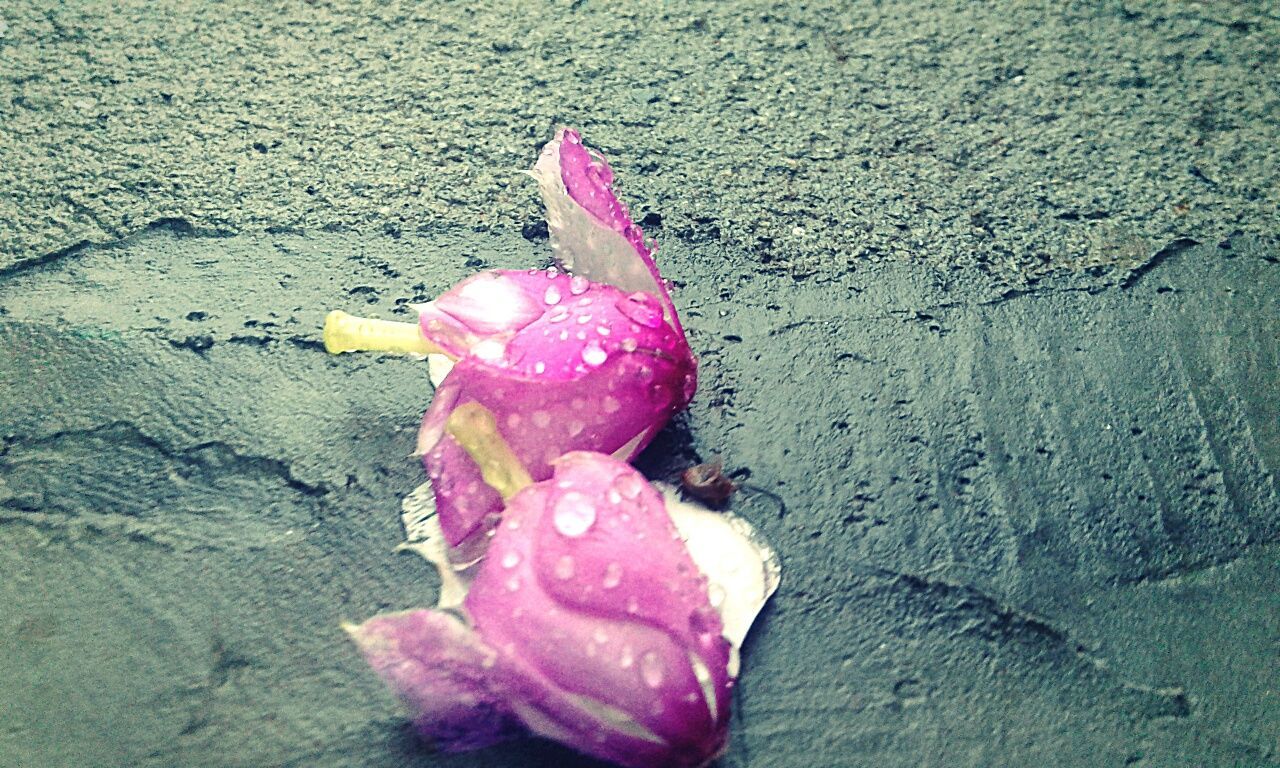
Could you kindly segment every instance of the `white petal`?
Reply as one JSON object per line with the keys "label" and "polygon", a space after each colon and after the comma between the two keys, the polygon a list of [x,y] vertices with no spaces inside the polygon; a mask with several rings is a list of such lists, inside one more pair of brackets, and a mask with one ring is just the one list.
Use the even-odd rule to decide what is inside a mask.
{"label": "white petal", "polygon": [[441,587],[437,607],[441,609],[453,608],[460,606],[474,577],[474,562],[459,570],[448,558],[448,547],[440,526],[434,503],[434,494],[429,483],[423,483],[402,500],[402,520],[407,540],[397,548],[412,551],[420,555],[436,566],[441,580]]}
{"label": "white petal", "polygon": [[438,388],[443,380],[451,371],[455,363],[453,359],[443,354],[427,354],[428,372],[432,386]]}
{"label": "white petal", "polygon": [[[683,539],[694,562],[709,582],[713,606],[721,616],[724,637],[737,649],[741,646],[754,619],[780,582],[780,561],[771,546],[743,519],[728,513],[713,511],[699,505],[680,500],[673,489],[663,487],[667,511]],[[736,664],[731,664],[731,674],[736,674]]]}

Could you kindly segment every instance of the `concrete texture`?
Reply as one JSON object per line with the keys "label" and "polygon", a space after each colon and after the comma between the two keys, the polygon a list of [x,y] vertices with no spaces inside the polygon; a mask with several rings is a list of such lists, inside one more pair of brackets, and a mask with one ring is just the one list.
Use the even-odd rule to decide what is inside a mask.
{"label": "concrete texture", "polygon": [[446,758],[411,739],[398,708],[344,639],[337,622],[433,601],[436,580],[426,562],[390,552],[399,540],[398,499],[422,480],[408,452],[430,392],[422,365],[399,359],[324,355],[316,337],[330,307],[391,318],[480,268],[536,266],[549,255],[532,184],[516,178],[557,123],[575,124],[614,160],[624,194],[654,234],[703,372],[698,399],[642,459],[654,478],[718,454],[746,487],[732,503],[773,541],[784,559],[784,584],[749,641],[726,766],[1263,765],[1280,762],[1280,500],[1280,250],[1276,246],[1278,20],[1264,3],[972,8],[919,4],[792,9],[737,3],[613,11],[593,3],[509,7],[69,5],[0,7],[0,766],[586,766],[560,748],[531,741]]}
{"label": "concrete texture", "polygon": [[1053,267],[1141,261],[1177,236],[1216,240],[1236,231],[1273,237],[1280,184],[1280,17],[1270,3],[778,3],[758,1],[655,4],[586,2],[194,4],[175,0],[53,3],[18,0],[0,8],[0,266],[36,259],[76,243],[116,240],[163,218],[180,218],[207,230],[345,227],[406,232],[446,225],[503,233],[539,220],[533,197],[511,182],[559,123],[572,124],[616,160],[626,194],[639,214],[659,217],[667,237],[724,244],[785,269],[808,273],[870,258],[982,264],[1006,276]]}

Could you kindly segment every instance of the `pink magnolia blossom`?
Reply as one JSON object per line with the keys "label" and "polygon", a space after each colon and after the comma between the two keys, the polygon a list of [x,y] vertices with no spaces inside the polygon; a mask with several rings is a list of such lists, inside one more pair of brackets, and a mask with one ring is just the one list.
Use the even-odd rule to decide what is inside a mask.
{"label": "pink magnolia blossom", "polygon": [[495,271],[475,275],[419,309],[421,334],[456,363],[442,380],[420,430],[417,447],[432,483],[437,520],[451,562],[464,566],[481,556],[503,507],[498,494],[482,482],[476,464],[443,429],[450,414],[463,403],[478,402],[495,414],[500,431],[536,481],[550,476],[552,460],[573,449],[605,452],[626,460],[636,457],[674,413],[685,407],[696,389],[696,364],[666,288],[642,234],[612,191],[612,172],[604,159],[586,150],[576,132],[562,129],[543,151],[533,171],[545,202],[551,242],[558,266],[544,271]]}
{"label": "pink magnolia blossom", "polygon": [[738,671],[737,651],[754,617],[778,583],[777,559],[743,521],[666,499],[629,465],[599,453],[575,452],[553,461],[551,478],[528,486],[511,496],[488,551],[457,611],[417,610],[376,617],[348,630],[368,661],[411,709],[417,731],[450,752],[476,748],[525,732],[559,741],[581,752],[622,765],[651,768],[705,765],[725,750],[731,688]]}

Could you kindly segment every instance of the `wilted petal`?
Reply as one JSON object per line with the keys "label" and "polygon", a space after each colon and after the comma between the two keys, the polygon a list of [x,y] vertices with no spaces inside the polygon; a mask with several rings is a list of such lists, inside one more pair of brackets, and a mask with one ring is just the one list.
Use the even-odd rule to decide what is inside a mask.
{"label": "wilted petal", "polygon": [[640,227],[631,221],[627,208],[612,192],[613,174],[604,158],[584,147],[577,131],[560,129],[553,140],[544,147],[532,174],[537,181],[546,207],[550,239],[555,257],[562,268],[597,282],[607,283],[629,291],[643,291],[660,299],[667,321],[680,330],[679,320]]}
{"label": "wilted petal", "polygon": [[429,482],[419,486],[402,501],[402,522],[407,540],[396,549],[415,552],[436,566],[441,582],[437,608],[455,608],[461,604],[474,576],[474,567],[468,568],[462,563],[456,563],[450,557],[450,548],[445,538],[435,506],[435,494]]}
{"label": "wilted petal", "polygon": [[520,733],[505,702],[505,693],[496,687],[491,671],[498,655],[456,617],[440,611],[417,610],[375,617],[357,626],[347,624],[345,628],[368,662],[410,709],[418,732],[446,751],[459,751],[486,746]]}
{"label": "wilted petal", "polygon": [[663,489],[666,509],[699,570],[707,579],[710,602],[721,617],[723,634],[733,648],[729,674],[736,676],[738,666],[737,653],[757,615],[780,583],[781,571],[779,559],[772,548],[747,521],[730,513],[710,510],[700,505],[682,501],[672,489]]}

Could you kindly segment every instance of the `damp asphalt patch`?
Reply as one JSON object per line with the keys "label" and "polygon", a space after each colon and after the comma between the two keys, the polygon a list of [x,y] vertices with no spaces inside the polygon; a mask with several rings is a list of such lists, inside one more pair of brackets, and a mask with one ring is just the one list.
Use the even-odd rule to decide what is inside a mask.
{"label": "damp asphalt patch", "polygon": [[[742,487],[730,504],[769,537],[784,560],[783,584],[748,641],[726,766],[1259,765],[1280,757],[1280,702],[1275,675],[1280,528],[1276,467],[1280,465],[1280,254],[1260,241],[1238,238],[1215,245],[1176,241],[1139,270],[1050,275],[1016,290],[980,271],[883,262],[800,281],[713,246],[671,245],[663,260],[702,371],[693,408],[669,427],[641,461],[652,477],[667,480],[686,465],[718,455]],[[324,354],[317,336],[329,308],[394,319],[477,269],[544,265],[545,244],[455,230],[416,236],[278,233],[212,237],[167,224],[124,241],[10,269],[0,278],[0,574],[0,766],[539,766],[587,765],[556,746],[522,741],[463,756],[440,756],[410,737],[401,710],[345,639],[338,622],[435,602],[436,576],[427,562],[392,551],[400,539],[398,500],[422,481],[410,451],[430,390],[423,364],[408,359]]]}

